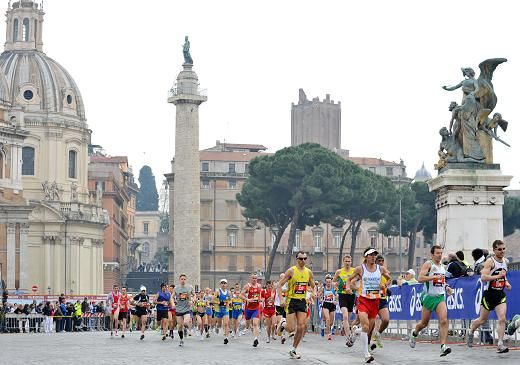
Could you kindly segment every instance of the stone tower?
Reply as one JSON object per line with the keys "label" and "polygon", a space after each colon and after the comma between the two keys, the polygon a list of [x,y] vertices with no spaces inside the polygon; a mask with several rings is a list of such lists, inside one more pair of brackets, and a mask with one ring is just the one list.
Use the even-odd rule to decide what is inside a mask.
{"label": "stone tower", "polygon": [[171,89],[168,101],[176,106],[175,155],[173,167],[174,178],[173,205],[173,251],[173,257],[170,255],[170,269],[174,274],[174,278],[169,278],[176,281],[181,273],[187,274],[189,284],[200,286],[200,172],[199,149],[199,105],[208,99],[199,88],[198,78],[193,69],[192,59],[185,56],[185,62],[182,69],[177,78],[176,85]]}
{"label": "stone tower", "polygon": [[336,151],[341,149],[341,102],[335,103],[327,93],[325,100],[321,101],[317,98],[309,101],[303,89],[299,89],[299,99],[298,104],[292,104],[291,111],[291,145],[294,146],[309,142],[316,143],[331,150]]}

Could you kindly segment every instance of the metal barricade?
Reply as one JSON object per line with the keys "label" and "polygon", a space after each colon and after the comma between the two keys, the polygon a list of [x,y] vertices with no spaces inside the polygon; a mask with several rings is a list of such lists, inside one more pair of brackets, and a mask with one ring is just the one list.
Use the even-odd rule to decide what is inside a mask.
{"label": "metal barricade", "polygon": [[5,315],[5,326],[4,331],[12,333],[18,333],[43,332],[43,328],[44,316],[40,314],[12,314],[10,313]]}

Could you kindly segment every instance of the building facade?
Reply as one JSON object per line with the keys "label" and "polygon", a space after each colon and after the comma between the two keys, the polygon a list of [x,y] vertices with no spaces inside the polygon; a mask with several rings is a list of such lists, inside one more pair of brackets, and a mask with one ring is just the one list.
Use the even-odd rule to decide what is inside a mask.
{"label": "building facade", "polygon": [[104,232],[103,263],[104,285],[104,292],[109,292],[116,285],[122,285],[129,271],[128,264],[129,221],[128,213],[131,200],[128,190],[129,180],[128,182],[129,172],[128,160],[126,156],[94,156],[90,157],[88,172],[89,180],[89,189],[107,212],[110,219],[109,223]]}
{"label": "building facade", "polygon": [[160,225],[160,213],[157,211],[137,211],[135,219],[135,235],[133,240],[135,263],[134,272],[141,265],[147,266],[148,264],[156,266],[155,257],[156,252],[160,249],[159,241]]}
{"label": "building facade", "polygon": [[32,208],[28,223],[21,232],[27,235],[27,245],[20,246],[20,261],[26,269],[21,268],[26,277],[15,290],[25,291],[34,285],[43,293],[103,293],[102,255],[103,251],[103,231],[107,221],[107,215],[100,206],[90,199],[87,181],[88,147],[92,133],[86,122],[85,111],[80,91],[70,74],[58,63],[43,53],[43,12],[40,1],[23,0],[10,3],[6,13],[6,40],[3,52],[0,56],[0,67],[7,87],[2,98],[10,103],[6,120],[17,128],[28,131],[20,155],[16,158],[22,161],[21,174],[24,196]]}

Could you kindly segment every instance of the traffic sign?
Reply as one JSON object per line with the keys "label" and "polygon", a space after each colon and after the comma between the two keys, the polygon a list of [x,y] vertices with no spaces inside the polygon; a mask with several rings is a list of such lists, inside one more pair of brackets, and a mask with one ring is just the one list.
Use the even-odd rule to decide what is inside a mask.
{"label": "traffic sign", "polygon": [[38,286],[37,285],[33,285],[32,288],[32,290],[35,294],[38,290]]}

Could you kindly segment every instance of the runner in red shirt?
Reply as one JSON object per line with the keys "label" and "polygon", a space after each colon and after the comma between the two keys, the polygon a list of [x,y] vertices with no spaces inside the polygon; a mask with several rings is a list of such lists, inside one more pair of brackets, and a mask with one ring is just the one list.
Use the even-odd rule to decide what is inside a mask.
{"label": "runner in red shirt", "polygon": [[111,331],[110,335],[113,336],[114,328],[117,337],[118,324],[119,308],[119,300],[121,296],[118,285],[113,285],[113,291],[108,295],[107,300],[107,306],[109,305],[111,306],[110,331]]}
{"label": "runner in red shirt", "polygon": [[257,347],[259,342],[258,341],[259,326],[260,318],[259,319],[260,304],[262,289],[261,285],[258,282],[258,277],[254,272],[251,276],[250,282],[245,285],[242,292],[241,297],[246,303],[245,310],[245,320],[252,320],[252,323],[254,339],[253,346]]}
{"label": "runner in red shirt", "polygon": [[274,334],[273,325],[273,319],[276,313],[275,308],[274,300],[275,300],[276,293],[273,288],[273,284],[272,281],[266,281],[266,288],[262,292],[262,297],[264,305],[263,316],[265,320],[267,332],[267,343],[269,343],[271,338],[272,334]]}
{"label": "runner in red shirt", "polygon": [[121,338],[125,338],[125,334],[126,328],[129,309],[129,297],[127,293],[127,288],[128,287],[124,286],[122,288],[122,292],[119,298],[118,303],[118,320],[121,324],[122,332]]}

